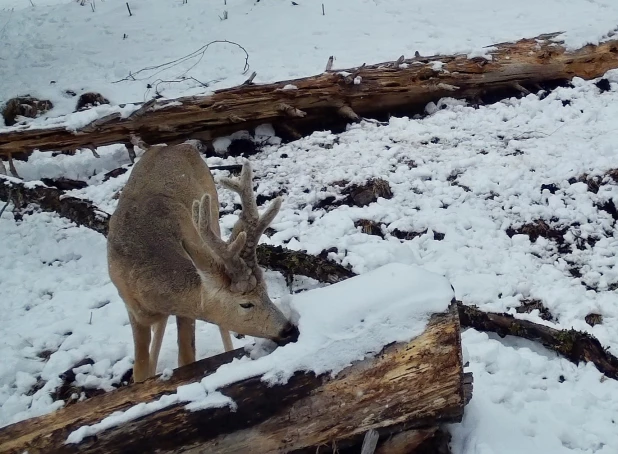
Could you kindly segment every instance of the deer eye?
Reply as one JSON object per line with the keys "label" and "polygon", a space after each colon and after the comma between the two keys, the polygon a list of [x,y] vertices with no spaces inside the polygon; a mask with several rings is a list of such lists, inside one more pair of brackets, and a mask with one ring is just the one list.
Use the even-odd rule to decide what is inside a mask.
{"label": "deer eye", "polygon": [[245,309],[249,309],[255,306],[253,305],[255,304],[249,303],[243,303],[239,305],[241,306],[241,307]]}

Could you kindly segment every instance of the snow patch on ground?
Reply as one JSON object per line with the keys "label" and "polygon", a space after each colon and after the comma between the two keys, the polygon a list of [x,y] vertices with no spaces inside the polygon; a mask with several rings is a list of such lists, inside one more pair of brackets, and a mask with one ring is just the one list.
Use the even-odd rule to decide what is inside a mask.
{"label": "snow patch on ground", "polygon": [[451,425],[453,452],[469,454],[505,454],[538,453],[565,454],[576,452],[607,454],[616,452],[618,448],[618,382],[606,378],[590,364],[577,366],[536,344],[512,338],[500,340],[471,329],[462,333],[462,340],[470,365],[466,370],[474,374],[474,391],[472,401],[467,405],[462,423]]}

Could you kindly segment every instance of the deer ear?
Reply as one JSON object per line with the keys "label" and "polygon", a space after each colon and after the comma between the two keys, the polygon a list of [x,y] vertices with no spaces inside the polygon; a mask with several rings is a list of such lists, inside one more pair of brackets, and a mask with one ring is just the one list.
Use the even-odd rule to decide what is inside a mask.
{"label": "deer ear", "polygon": [[191,261],[198,272],[203,279],[206,271],[211,268],[212,260],[207,256],[203,250],[200,250],[200,248],[192,243],[188,242],[184,240],[181,240],[181,246],[187,256]]}

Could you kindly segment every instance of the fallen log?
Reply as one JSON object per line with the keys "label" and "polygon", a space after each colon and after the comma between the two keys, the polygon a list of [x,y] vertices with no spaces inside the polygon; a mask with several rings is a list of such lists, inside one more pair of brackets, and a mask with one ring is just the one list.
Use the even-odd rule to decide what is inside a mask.
{"label": "fallen log", "polygon": [[600,372],[611,378],[618,380],[618,358],[614,356],[593,336],[588,333],[575,330],[559,330],[532,322],[527,320],[517,319],[510,314],[485,312],[474,306],[467,306],[458,301],[459,314],[462,326],[470,327],[482,331],[496,332],[501,337],[512,335],[540,343],[547,348],[560,354],[570,361],[576,364],[582,362],[592,362]]}
{"label": "fallen log", "polygon": [[27,154],[35,150],[72,150],[121,143],[129,143],[131,134],[136,134],[149,144],[164,143],[173,144],[192,138],[207,141],[241,130],[248,130],[261,124],[270,123],[277,127],[279,134],[296,137],[316,130],[336,128],[363,117],[377,118],[422,111],[427,103],[445,97],[476,99],[488,95],[501,98],[527,92],[540,83],[554,83],[571,79],[576,76],[586,79],[600,77],[607,71],[618,67],[618,40],[610,40],[598,45],[588,45],[573,51],[567,51],[557,39],[559,32],[510,43],[500,43],[487,50],[490,58],[477,57],[469,59],[464,55],[417,57],[345,70],[331,70],[316,76],[262,85],[250,84],[218,91],[208,96],[179,98],[174,102],[157,103],[154,99],[143,104],[136,114],[123,118],[117,113],[98,119],[77,131],[72,131],[63,126],[41,129],[27,127],[0,134],[0,155]]}
{"label": "fallen log", "polygon": [[155,377],[146,381],[81,402],[48,415],[23,421],[0,429],[0,453],[34,453],[185,452],[233,453],[316,452],[317,447],[335,445],[338,450],[361,444],[366,431],[376,430],[382,440],[387,440],[394,434],[404,431],[414,431],[389,442],[396,447],[396,441],[422,442],[438,424],[461,421],[464,407],[471,395],[470,379],[463,374],[459,324],[456,304],[452,304],[446,312],[432,316],[423,334],[409,342],[390,345],[377,355],[354,364],[332,378],[329,374],[295,373],[286,384],[269,386],[258,376],[220,388],[221,393],[231,398],[238,406],[233,412],[229,407],[187,410],[184,404],[175,404],[86,438],[78,443],[65,444],[69,434],[81,426],[93,424],[114,412],[174,391],[179,386],[213,372],[217,366],[242,353],[240,349],[178,368],[167,382]]}
{"label": "fallen log", "polygon": [[[11,201],[17,209],[22,209],[31,204],[37,204],[43,211],[54,212],[80,226],[86,227],[107,236],[110,215],[99,209],[90,201],[66,195],[63,191],[35,182],[26,183],[16,178],[0,175],[0,200]],[[257,255],[259,263],[266,268],[282,272],[287,275],[303,275],[327,283],[335,283],[356,275],[351,271],[331,261],[297,251],[291,251],[279,246],[260,244],[257,249]]]}

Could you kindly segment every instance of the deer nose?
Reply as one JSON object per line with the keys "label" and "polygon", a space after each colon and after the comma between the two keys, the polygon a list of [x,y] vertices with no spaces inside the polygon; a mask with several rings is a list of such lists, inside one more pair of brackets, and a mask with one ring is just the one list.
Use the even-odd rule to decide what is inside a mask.
{"label": "deer nose", "polygon": [[279,336],[279,340],[275,342],[280,346],[286,345],[286,344],[297,341],[300,333],[299,332],[298,327],[290,323],[288,323],[281,332]]}

